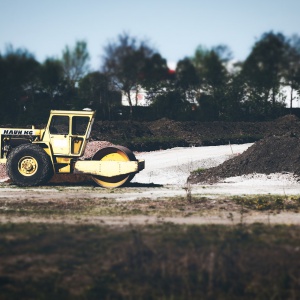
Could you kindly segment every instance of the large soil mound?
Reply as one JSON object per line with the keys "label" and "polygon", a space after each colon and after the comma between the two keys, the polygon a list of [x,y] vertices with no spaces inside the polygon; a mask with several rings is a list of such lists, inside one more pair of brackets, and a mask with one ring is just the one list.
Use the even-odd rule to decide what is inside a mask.
{"label": "large soil mound", "polygon": [[293,134],[279,137],[274,136],[266,138],[257,142],[242,154],[226,161],[222,164],[216,167],[208,169],[202,172],[197,172],[190,175],[189,180],[192,183],[202,183],[200,182],[211,183],[216,182],[223,178],[238,176],[246,174],[259,173],[266,174],[277,173],[283,173],[288,172],[300,176],[300,138],[293,135]]}

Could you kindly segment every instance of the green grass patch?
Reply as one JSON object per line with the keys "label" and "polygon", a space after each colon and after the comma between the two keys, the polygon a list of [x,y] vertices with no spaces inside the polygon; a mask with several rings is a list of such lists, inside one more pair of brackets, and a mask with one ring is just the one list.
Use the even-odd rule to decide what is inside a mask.
{"label": "green grass patch", "polygon": [[294,196],[288,196],[268,195],[256,195],[258,196],[236,197],[232,198],[236,203],[249,209],[261,211],[273,210],[277,211],[288,210],[292,210],[298,212],[300,208],[300,197]]}
{"label": "green grass patch", "polygon": [[191,173],[194,174],[200,174],[204,172],[204,171],[208,169],[203,168],[199,168],[197,169],[192,171]]}
{"label": "green grass patch", "polygon": [[0,215],[6,216],[51,217],[60,216],[78,217],[121,216],[137,216],[141,215],[159,217],[176,217],[205,216],[205,215],[234,212],[236,213],[253,211],[272,212],[288,211],[297,213],[300,209],[300,196],[255,195],[242,197],[236,196],[223,198],[221,197],[212,199],[201,195],[201,194],[192,194],[185,197],[180,197],[153,199],[144,198],[132,201],[117,201],[114,199],[88,197],[75,199],[69,198],[65,198],[43,201],[45,200],[30,199],[26,200],[0,199]]}

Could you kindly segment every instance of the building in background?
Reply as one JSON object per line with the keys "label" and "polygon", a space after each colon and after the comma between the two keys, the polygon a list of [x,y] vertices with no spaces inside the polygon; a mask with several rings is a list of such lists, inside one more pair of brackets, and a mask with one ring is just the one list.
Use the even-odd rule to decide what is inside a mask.
{"label": "building in background", "polygon": [[[293,93],[290,86],[285,86],[281,89],[282,95],[285,99],[284,101],[286,105],[286,108],[300,108],[300,96],[296,90],[293,90]],[[292,106],[291,103],[291,98],[293,99],[292,102]]]}
{"label": "building in background", "polygon": [[[137,92],[136,89],[132,89],[130,92],[130,96],[132,103],[133,106],[149,106],[151,101],[147,100],[147,92],[143,88],[139,88]],[[122,96],[121,100],[122,106],[129,106],[129,102],[128,95],[123,92],[122,91]]]}

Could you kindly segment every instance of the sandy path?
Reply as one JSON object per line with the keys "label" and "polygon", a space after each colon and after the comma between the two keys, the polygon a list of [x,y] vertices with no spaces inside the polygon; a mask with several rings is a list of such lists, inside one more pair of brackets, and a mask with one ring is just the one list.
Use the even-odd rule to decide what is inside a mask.
{"label": "sandy path", "polygon": [[136,158],[143,158],[146,162],[146,169],[135,176],[133,182],[163,184],[172,184],[181,185],[186,183],[186,180],[190,173],[192,171],[199,168],[210,168],[218,165],[234,155],[241,153],[253,144],[244,144],[240,145],[227,145],[203,147],[181,148],[176,148],[165,150],[138,154]]}

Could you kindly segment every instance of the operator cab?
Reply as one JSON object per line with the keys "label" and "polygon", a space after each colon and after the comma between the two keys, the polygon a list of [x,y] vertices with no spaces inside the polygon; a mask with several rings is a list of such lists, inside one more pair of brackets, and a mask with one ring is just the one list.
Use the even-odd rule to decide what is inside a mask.
{"label": "operator cab", "polygon": [[72,113],[65,111],[51,111],[50,116],[49,122],[47,127],[49,134],[49,139],[52,149],[54,155],[63,156],[81,156],[88,138],[90,137],[91,128],[94,118],[94,111],[82,111],[78,112],[74,111]]}

